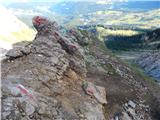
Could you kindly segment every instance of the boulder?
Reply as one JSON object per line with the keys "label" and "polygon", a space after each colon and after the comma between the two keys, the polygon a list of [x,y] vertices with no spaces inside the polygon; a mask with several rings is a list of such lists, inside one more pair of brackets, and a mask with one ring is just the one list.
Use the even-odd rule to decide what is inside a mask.
{"label": "boulder", "polygon": [[106,95],[106,93],[105,88],[101,87],[102,86],[97,86],[90,82],[84,82],[83,86],[82,86],[84,90],[86,93],[87,94],[96,98],[98,102],[100,102],[102,104],[107,104]]}

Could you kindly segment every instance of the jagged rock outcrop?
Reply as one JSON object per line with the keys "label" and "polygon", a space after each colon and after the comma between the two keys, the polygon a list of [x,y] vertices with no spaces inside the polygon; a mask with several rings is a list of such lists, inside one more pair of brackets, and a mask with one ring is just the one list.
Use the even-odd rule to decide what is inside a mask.
{"label": "jagged rock outcrop", "polygon": [[[73,36],[75,35],[66,31],[62,33],[62,28],[55,22],[50,21],[45,18],[37,16],[33,18],[33,24],[38,32],[33,42],[29,43],[22,42],[22,43],[15,45],[15,47],[6,54],[6,58],[2,62],[2,120],[68,120],[105,120],[102,104],[98,102],[95,98],[91,98],[87,95],[86,95],[81,86],[85,80],[87,69],[86,71],[85,57],[81,45],[86,45],[83,43],[86,43],[84,37],[78,37],[82,35]],[[75,31],[74,33],[79,34]],[[76,39],[69,39],[74,38]]]}
{"label": "jagged rock outcrop", "polygon": [[[2,120],[10,119],[13,120],[84,120],[112,120],[122,119],[120,118],[135,120],[135,119],[150,120],[153,118],[159,118],[159,113],[160,109],[159,104],[159,88],[151,85],[140,76],[136,74],[126,65],[120,61],[106,50],[104,44],[95,36],[84,31],[79,31],[75,29],[67,30],[61,26],[58,26],[56,22],[54,22],[38,16],[33,18],[33,24],[38,32],[33,42],[23,42],[15,44],[13,49],[6,54],[6,58],[2,60]],[[84,35],[89,36],[85,39]]]}

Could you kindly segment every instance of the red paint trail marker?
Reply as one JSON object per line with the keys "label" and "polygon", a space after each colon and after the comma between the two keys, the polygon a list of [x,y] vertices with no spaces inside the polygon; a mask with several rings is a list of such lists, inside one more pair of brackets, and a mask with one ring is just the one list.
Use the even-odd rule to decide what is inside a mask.
{"label": "red paint trail marker", "polygon": [[33,98],[32,94],[22,85],[20,83],[17,87],[20,91],[23,95],[24,94],[30,98],[33,99]]}

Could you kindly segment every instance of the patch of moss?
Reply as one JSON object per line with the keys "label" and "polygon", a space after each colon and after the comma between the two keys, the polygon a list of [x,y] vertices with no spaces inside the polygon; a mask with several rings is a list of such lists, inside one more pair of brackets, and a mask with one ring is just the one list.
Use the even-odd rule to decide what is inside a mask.
{"label": "patch of moss", "polygon": [[106,65],[102,64],[101,63],[101,67],[110,74],[114,74],[115,75],[116,74],[116,70],[113,68],[111,64],[104,64]]}

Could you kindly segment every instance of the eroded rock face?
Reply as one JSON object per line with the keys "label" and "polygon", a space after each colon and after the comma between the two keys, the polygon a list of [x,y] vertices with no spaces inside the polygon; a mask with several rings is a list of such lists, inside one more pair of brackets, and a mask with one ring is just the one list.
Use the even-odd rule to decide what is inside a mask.
{"label": "eroded rock face", "polygon": [[[67,36],[67,33],[62,33],[59,26],[54,22],[50,21],[45,18],[37,16],[33,18],[33,24],[38,32],[33,42],[28,45],[16,47],[11,50],[7,53],[7,58],[2,61],[2,120],[7,120],[5,119],[14,120],[66,120],[80,119],[83,120],[91,120],[92,117],[97,118],[94,120],[105,120],[104,113],[103,115],[102,105],[98,103],[93,106],[91,104],[91,100],[86,101],[89,96],[85,95],[81,87],[82,83],[82,80],[84,80],[87,72],[85,62],[85,57],[83,53],[83,50],[80,44],[78,44],[78,35],[72,39],[68,39],[72,37]],[[69,79],[73,79],[77,81],[76,83],[70,84],[65,77],[65,76]],[[68,69],[70,69],[70,73],[66,75],[65,74]],[[83,36],[79,40],[83,41]],[[90,110],[85,113],[85,109]],[[83,112],[79,113],[79,110]],[[73,90],[72,88],[76,88]],[[81,95],[83,92],[83,96]]]}

